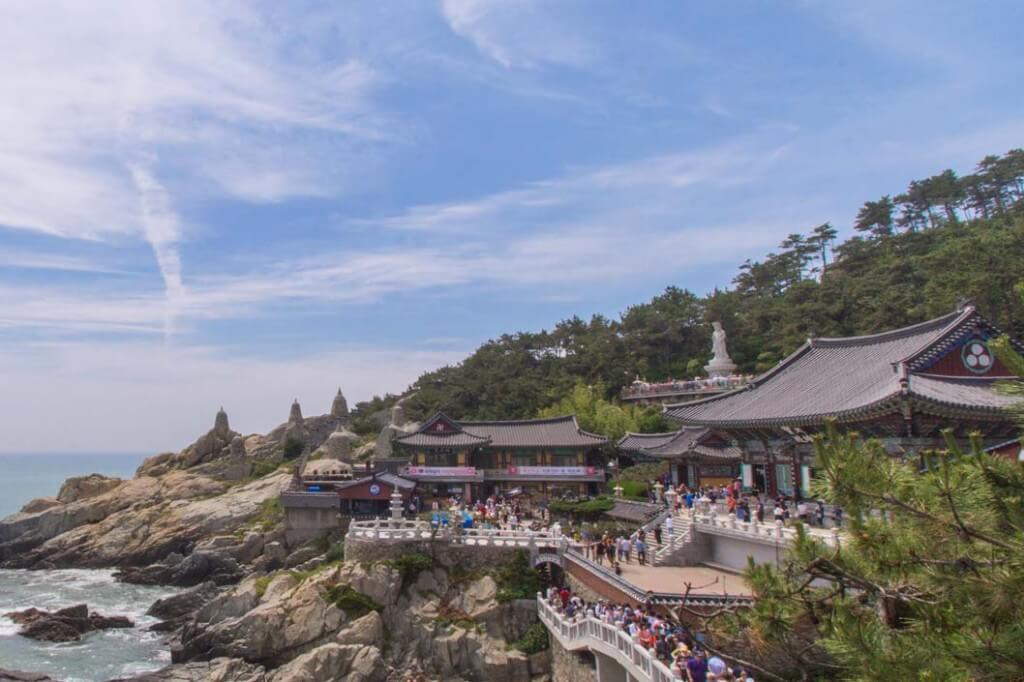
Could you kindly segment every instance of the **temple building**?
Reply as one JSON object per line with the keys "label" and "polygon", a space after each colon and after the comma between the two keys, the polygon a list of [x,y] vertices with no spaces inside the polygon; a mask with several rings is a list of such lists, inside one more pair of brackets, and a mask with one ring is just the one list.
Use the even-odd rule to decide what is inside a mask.
{"label": "temple building", "polygon": [[473,422],[458,422],[439,412],[425,422],[415,432],[394,438],[396,454],[408,455],[408,466],[401,471],[401,476],[418,481],[418,488],[425,498],[443,498],[454,494],[466,500],[475,500],[494,494],[519,493],[544,498],[568,494],[596,494],[605,481],[604,454],[600,451],[609,443],[606,438],[583,431],[572,416],[532,420]]}
{"label": "temple building", "polygon": [[729,437],[708,428],[684,428],[674,432],[650,434],[627,433],[617,444],[621,452],[640,456],[638,459],[667,461],[674,486],[682,483],[692,488],[726,485],[740,476],[742,451]]}
{"label": "temple building", "polygon": [[[945,316],[913,326],[867,336],[843,338],[812,338],[774,368],[754,379],[747,387],[702,400],[666,406],[665,415],[688,428],[707,428],[737,442],[742,450],[741,474],[744,486],[771,493],[806,494],[814,464],[810,436],[822,430],[828,420],[834,420],[839,428],[882,439],[891,454],[911,457],[921,450],[943,446],[942,429],[952,429],[956,437],[966,439],[971,432],[979,432],[986,446],[997,445],[1017,437],[1019,429],[1005,409],[1016,400],[996,391],[996,383],[1013,376],[992,352],[987,341],[1002,334],[970,305]],[[1018,352],[1024,351],[1024,345],[1014,340]]]}

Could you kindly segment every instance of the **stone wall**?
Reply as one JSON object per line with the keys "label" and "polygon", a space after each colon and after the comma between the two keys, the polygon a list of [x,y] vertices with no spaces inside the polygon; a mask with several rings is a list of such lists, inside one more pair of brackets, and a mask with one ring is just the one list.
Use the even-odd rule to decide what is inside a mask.
{"label": "stone wall", "polygon": [[607,600],[616,603],[628,603],[635,606],[639,604],[637,600],[572,561],[567,561],[566,579],[570,588],[574,593],[579,594],[587,601]]}
{"label": "stone wall", "polygon": [[711,547],[710,560],[718,565],[741,571],[747,569],[748,557],[752,557],[757,564],[767,563],[776,566],[787,551],[785,547],[750,541],[718,535],[698,533],[700,535],[711,538]]}
{"label": "stone wall", "polygon": [[339,517],[337,509],[329,508],[298,508],[285,506],[285,537],[288,547],[296,547],[313,538],[339,530]]}
{"label": "stone wall", "polygon": [[550,652],[552,668],[552,680],[559,682],[596,682],[597,674],[593,655],[587,652],[573,652],[565,650],[552,635]]}

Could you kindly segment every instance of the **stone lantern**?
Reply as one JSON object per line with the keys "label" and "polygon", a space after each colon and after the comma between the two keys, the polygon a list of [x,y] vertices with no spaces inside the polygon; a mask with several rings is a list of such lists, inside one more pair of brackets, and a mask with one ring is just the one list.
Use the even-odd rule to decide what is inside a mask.
{"label": "stone lantern", "polygon": [[624,490],[621,484],[617,483],[613,489],[615,497],[622,497]]}
{"label": "stone lantern", "polygon": [[655,492],[656,500],[660,504],[663,500],[664,486],[660,481],[656,481],[653,487]]}
{"label": "stone lantern", "polygon": [[401,521],[403,517],[404,506],[402,496],[397,485],[390,496],[390,503],[391,521],[396,522]]}

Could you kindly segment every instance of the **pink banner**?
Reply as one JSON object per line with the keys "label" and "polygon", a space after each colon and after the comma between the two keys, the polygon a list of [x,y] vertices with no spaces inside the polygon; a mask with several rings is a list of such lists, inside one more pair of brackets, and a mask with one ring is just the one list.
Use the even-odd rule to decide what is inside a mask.
{"label": "pink banner", "polygon": [[553,466],[508,466],[508,473],[513,475],[536,476],[574,476],[595,475],[597,471],[596,467],[590,466],[571,466],[567,467]]}

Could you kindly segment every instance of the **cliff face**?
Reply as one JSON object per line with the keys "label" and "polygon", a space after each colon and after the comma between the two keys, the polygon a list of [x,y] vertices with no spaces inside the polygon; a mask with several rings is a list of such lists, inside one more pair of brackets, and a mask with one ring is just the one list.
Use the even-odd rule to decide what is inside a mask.
{"label": "cliff face", "polygon": [[496,582],[489,576],[468,578],[440,562],[413,575],[390,562],[345,562],[335,565],[322,565],[310,572],[280,572],[265,578],[251,577],[203,607],[181,631],[180,645],[173,651],[177,664],[160,673],[160,679],[176,679],[188,669],[204,670],[202,663],[232,661],[265,682],[346,680],[367,681],[423,679],[519,682],[548,679],[550,659],[546,651],[530,656],[510,646],[536,618],[533,601],[498,603]]}

